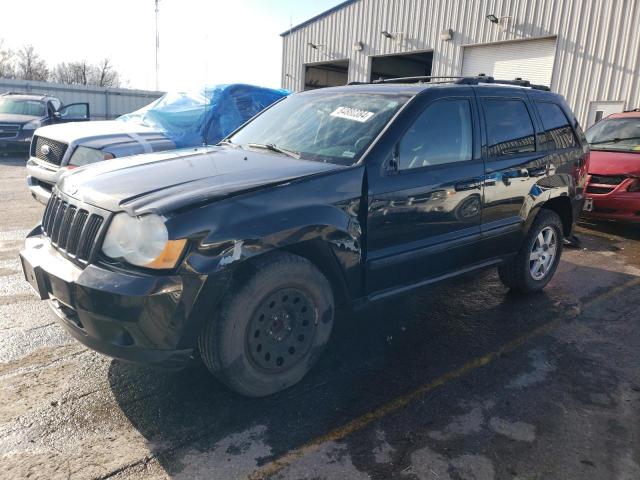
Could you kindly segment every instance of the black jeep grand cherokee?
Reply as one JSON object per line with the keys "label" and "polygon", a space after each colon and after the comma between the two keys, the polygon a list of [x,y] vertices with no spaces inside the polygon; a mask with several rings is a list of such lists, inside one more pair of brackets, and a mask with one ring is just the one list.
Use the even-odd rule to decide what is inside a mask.
{"label": "black jeep grand cherokee", "polygon": [[213,374],[237,392],[252,396],[268,395],[298,382],[313,365],[330,337],[336,304],[356,307],[466,272],[496,265],[506,286],[525,292],[539,291],[551,280],[561,256],[563,235],[568,235],[581,208],[589,149],[579,125],[562,97],[522,81],[501,82],[482,77],[460,79],[444,84],[390,82],[323,89],[290,96],[257,116],[217,146],[136,156],[78,169],[61,179],[39,225],[29,235],[21,256],[26,277],[72,335],[90,348],[120,359],[174,367],[183,366],[197,349]]}

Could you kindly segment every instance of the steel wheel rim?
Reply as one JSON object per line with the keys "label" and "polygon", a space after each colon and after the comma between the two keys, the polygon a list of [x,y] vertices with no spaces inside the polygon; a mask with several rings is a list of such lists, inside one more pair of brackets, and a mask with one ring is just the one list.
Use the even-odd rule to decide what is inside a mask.
{"label": "steel wheel rim", "polygon": [[541,280],[545,278],[553,265],[557,254],[557,236],[554,227],[547,226],[540,231],[535,240],[532,246],[529,257],[529,267],[531,276],[535,280]]}
{"label": "steel wheel rim", "polygon": [[287,288],[277,290],[268,296],[256,309],[248,325],[246,332],[246,346],[249,358],[254,365],[267,373],[278,374],[293,368],[308,352],[312,346],[318,324],[317,310],[311,296],[302,290],[294,288]]}

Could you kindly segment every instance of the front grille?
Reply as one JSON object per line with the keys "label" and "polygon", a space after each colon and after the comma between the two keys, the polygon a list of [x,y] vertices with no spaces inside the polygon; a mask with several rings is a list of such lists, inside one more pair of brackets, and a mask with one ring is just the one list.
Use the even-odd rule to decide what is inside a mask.
{"label": "front grille", "polygon": [[46,207],[42,222],[42,228],[44,233],[50,240],[54,247],[74,262],[83,265],[91,262],[99,249],[99,244],[106,220],[106,212],[100,211],[92,207],[74,204],[72,200],[68,201],[64,200],[57,194],[53,194]]}
{"label": "front grille", "polygon": [[617,209],[602,207],[594,206],[594,207],[593,211],[597,213],[610,214],[616,213],[618,211]]}
{"label": "front grille", "polygon": [[594,184],[605,185],[611,185],[616,186],[623,182],[627,178],[624,176],[618,176],[596,175],[591,175],[590,183]]}
{"label": "front grille", "polygon": [[602,187],[598,186],[588,185],[586,189],[587,193],[598,194],[605,194],[609,193],[613,191],[613,187]]}
{"label": "front grille", "polygon": [[17,137],[21,126],[14,124],[0,124],[0,139],[9,139]]}
{"label": "front grille", "polygon": [[61,165],[61,163],[68,146],[67,144],[39,136],[34,136],[31,145],[31,156],[34,156],[39,159],[56,165]]}

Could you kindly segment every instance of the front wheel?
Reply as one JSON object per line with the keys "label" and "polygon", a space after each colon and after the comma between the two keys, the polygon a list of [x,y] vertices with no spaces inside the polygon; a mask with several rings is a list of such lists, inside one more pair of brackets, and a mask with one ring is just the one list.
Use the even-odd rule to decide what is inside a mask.
{"label": "front wheel", "polygon": [[206,322],[199,340],[199,349],[205,365],[218,379],[240,394],[257,397],[273,394],[300,381],[313,365],[328,342],[333,325],[334,303],[331,287],[322,273],[309,261],[301,257],[286,253],[276,253],[258,261],[253,275],[227,295],[218,309]]}
{"label": "front wheel", "polygon": [[561,219],[553,210],[542,209],[537,215],[516,257],[498,268],[499,276],[504,285],[512,289],[526,293],[542,290],[552,278],[558,266],[563,246],[563,232]]}

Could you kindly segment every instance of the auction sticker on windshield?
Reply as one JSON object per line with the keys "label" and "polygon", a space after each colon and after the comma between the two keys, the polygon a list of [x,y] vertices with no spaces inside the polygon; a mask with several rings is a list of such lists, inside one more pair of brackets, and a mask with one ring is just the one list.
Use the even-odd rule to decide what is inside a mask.
{"label": "auction sticker on windshield", "polygon": [[362,123],[367,122],[373,115],[374,117],[374,112],[370,112],[368,111],[350,107],[342,106],[333,111],[330,115],[333,117],[336,117],[350,120],[355,121]]}

